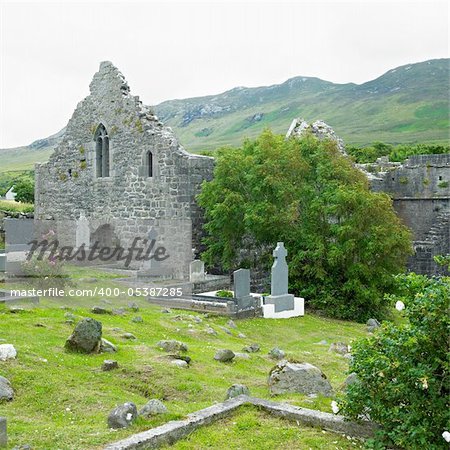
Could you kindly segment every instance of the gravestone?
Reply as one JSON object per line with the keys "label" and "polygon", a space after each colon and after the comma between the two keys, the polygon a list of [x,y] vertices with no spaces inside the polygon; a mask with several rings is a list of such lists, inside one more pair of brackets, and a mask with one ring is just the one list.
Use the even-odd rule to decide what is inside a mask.
{"label": "gravestone", "polygon": [[250,273],[249,269],[239,269],[233,272],[234,288],[234,296],[237,300],[238,308],[240,310],[250,308],[254,306],[254,300],[250,293]]}
{"label": "gravestone", "polygon": [[34,239],[34,221],[31,219],[15,219],[9,218],[4,220],[5,232],[5,244],[6,254],[5,269],[8,274],[18,276],[23,275],[22,263],[27,259],[27,253],[31,248],[31,243]]}
{"label": "gravestone", "polygon": [[190,282],[194,283],[204,281],[205,279],[205,275],[204,262],[199,260],[195,260],[191,262],[189,267],[190,271]]}
{"label": "gravestone", "polygon": [[7,423],[6,418],[0,417],[0,448],[6,448],[7,444]]}
{"label": "gravestone", "polygon": [[85,248],[88,249],[90,245],[90,236],[89,223],[82,210],[79,218],[76,222],[76,247],[78,248],[84,245]]}
{"label": "gravestone", "polygon": [[265,298],[265,304],[273,304],[275,308],[275,312],[290,310],[294,309],[294,297],[292,294],[288,294],[288,266],[286,261],[287,251],[284,246],[284,242],[278,242],[273,254],[275,259],[271,271],[271,295]]}

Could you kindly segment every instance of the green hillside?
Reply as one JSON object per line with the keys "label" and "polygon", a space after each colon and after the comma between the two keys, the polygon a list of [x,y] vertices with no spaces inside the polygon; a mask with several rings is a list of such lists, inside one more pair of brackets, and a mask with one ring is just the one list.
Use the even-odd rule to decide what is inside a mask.
{"label": "green hillside", "polygon": [[439,59],[400,67],[392,70],[372,81],[360,85],[352,84],[336,84],[315,78],[295,77],[279,85],[255,88],[236,88],[219,95],[181,100],[166,101],[154,108],[163,122],[172,127],[188,150],[212,149],[227,144],[238,144],[245,137],[255,137],[267,126],[276,132],[285,133],[292,119],[299,116],[309,121],[321,119],[330,124],[346,143],[354,145],[365,145],[375,141],[394,143],[444,142],[449,140],[449,104],[448,99],[449,59]]}
{"label": "green hillside", "polygon": [[[310,77],[296,77],[278,85],[254,88],[238,87],[221,94],[187,99],[166,101],[154,107],[156,113],[166,125],[171,126],[187,150],[194,152],[212,150],[225,145],[238,145],[246,137],[256,137],[264,128],[269,127],[278,133],[285,133],[293,118],[301,117],[309,121],[322,119],[332,126],[348,145],[364,146],[376,141],[381,141],[394,144],[407,143],[449,143],[449,105],[448,94],[449,72],[449,59],[438,59],[400,67],[389,71],[377,79],[361,84],[338,84]],[[0,172],[32,169],[36,161],[45,162],[62,135],[63,130],[56,134],[23,147],[0,150]]]}

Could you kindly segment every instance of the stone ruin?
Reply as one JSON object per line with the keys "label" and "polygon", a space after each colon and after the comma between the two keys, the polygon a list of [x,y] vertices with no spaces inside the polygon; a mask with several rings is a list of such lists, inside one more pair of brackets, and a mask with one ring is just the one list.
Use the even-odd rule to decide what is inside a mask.
{"label": "stone ruin", "polygon": [[[137,96],[131,95],[129,86],[121,73],[111,62],[102,62],[90,85],[90,94],[78,104],[66,127],[64,136],[46,164],[36,164],[36,181],[35,222],[56,232],[60,245],[75,246],[83,241],[87,247],[97,240],[103,245],[117,245],[128,248],[136,237],[147,238],[152,232],[159,244],[169,249],[171,256],[169,270],[179,271],[171,277],[189,278],[189,264],[192,259],[192,248],[200,249],[202,214],[195,200],[203,180],[212,179],[214,163],[213,158],[188,153],[180,144],[171,129],[163,125],[148,106],[143,105]],[[152,271],[151,263],[133,261],[134,269]]]}
{"label": "stone ruin", "polygon": [[[415,254],[408,259],[408,269],[420,274],[435,275],[443,275],[448,273],[445,267],[439,266],[434,260],[434,256],[449,254],[450,248],[450,154],[441,154],[437,155],[418,155],[412,156],[403,163],[392,162],[386,157],[379,158],[376,163],[354,165],[367,176],[372,192],[385,192],[393,198],[393,207],[405,225],[409,227],[413,234],[413,245]],[[343,140],[337,136],[333,129],[324,122],[319,121],[309,124],[302,118],[294,119],[287,133],[285,138],[298,137],[310,132],[319,139],[329,139],[336,142],[339,150],[343,155],[347,156]]]}

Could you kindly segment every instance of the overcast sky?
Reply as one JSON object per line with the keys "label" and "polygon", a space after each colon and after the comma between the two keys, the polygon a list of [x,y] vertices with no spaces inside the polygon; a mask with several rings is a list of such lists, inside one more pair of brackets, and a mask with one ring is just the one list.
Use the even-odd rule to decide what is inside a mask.
{"label": "overcast sky", "polygon": [[437,58],[448,57],[448,38],[449,14],[447,2],[371,1],[345,2],[262,2],[214,2],[128,2],[26,3],[1,1],[0,88],[0,148],[25,145],[56,132],[66,124],[78,102],[88,94],[89,83],[101,60],[111,60],[124,74],[134,94],[150,106],[165,100],[218,93],[237,86],[256,86],[280,83],[293,76],[315,76],[334,82],[364,82],[377,77],[395,66]]}

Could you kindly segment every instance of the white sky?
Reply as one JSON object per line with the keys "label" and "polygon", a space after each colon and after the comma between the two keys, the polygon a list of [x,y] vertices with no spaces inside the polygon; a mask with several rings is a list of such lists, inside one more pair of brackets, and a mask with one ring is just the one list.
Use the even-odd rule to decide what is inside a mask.
{"label": "white sky", "polygon": [[198,2],[81,2],[25,3],[0,0],[0,148],[25,145],[59,131],[68,121],[77,103],[89,93],[89,83],[101,60],[111,60],[124,74],[134,94],[150,105],[171,99],[213,94],[238,86],[255,86],[279,83],[293,76],[313,76],[339,83],[368,81],[399,65],[448,56],[449,11],[447,2],[421,1],[306,2],[302,1]]}

